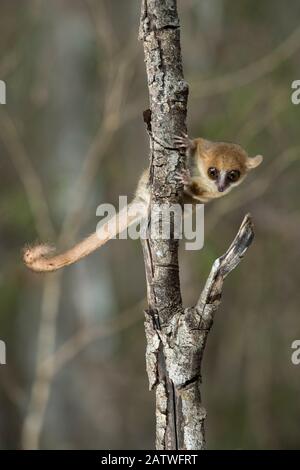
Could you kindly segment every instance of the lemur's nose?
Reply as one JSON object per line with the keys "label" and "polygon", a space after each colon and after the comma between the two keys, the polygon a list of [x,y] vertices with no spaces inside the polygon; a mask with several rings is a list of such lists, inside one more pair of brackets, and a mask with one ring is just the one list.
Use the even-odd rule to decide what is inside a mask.
{"label": "lemur's nose", "polygon": [[226,173],[222,171],[221,171],[217,181],[217,188],[219,192],[224,192],[224,191],[226,188]]}

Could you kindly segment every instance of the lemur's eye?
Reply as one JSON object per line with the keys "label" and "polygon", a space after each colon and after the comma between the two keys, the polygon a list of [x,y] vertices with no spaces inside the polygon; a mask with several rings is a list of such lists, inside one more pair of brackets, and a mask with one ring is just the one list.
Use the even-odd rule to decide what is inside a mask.
{"label": "lemur's eye", "polygon": [[216,180],[218,177],[218,173],[219,173],[217,169],[215,167],[212,167],[208,168],[208,175],[212,180]]}
{"label": "lemur's eye", "polygon": [[238,170],[232,170],[227,173],[227,178],[230,182],[234,182],[238,181],[238,180],[240,177],[240,171]]}

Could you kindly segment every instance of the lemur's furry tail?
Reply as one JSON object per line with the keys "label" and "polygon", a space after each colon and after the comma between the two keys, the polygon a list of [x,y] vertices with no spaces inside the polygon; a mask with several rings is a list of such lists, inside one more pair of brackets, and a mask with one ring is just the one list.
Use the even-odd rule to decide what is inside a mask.
{"label": "lemur's furry tail", "polygon": [[147,215],[147,204],[135,198],[129,205],[124,208],[115,216],[105,223],[94,233],[80,242],[70,249],[60,254],[52,254],[56,249],[48,245],[41,244],[31,247],[25,247],[23,254],[23,259],[26,266],[32,270],[38,272],[46,272],[55,271],[61,268],[74,263],[83,258],[102,246],[109,240],[122,232],[131,225],[140,221]]}

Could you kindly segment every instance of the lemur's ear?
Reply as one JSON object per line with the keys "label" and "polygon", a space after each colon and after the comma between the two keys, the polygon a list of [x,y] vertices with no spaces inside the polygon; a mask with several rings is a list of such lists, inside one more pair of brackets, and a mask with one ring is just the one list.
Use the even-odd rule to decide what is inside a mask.
{"label": "lemur's ear", "polygon": [[263,156],[262,155],[258,155],[256,156],[251,158],[249,157],[247,161],[247,168],[249,169],[253,169],[257,167],[261,164],[263,160]]}

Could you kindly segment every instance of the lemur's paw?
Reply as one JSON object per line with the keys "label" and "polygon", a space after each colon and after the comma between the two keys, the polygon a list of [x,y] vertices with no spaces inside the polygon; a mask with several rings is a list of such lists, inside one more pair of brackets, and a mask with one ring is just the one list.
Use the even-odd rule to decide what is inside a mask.
{"label": "lemur's paw", "polygon": [[190,184],[191,177],[190,172],[189,170],[185,169],[180,172],[176,172],[175,175],[175,180],[182,184],[186,186]]}
{"label": "lemur's paw", "polygon": [[188,136],[188,135],[184,133],[183,132],[181,136],[174,135],[174,145],[178,147],[179,148],[186,149],[190,147],[191,145],[191,141]]}

